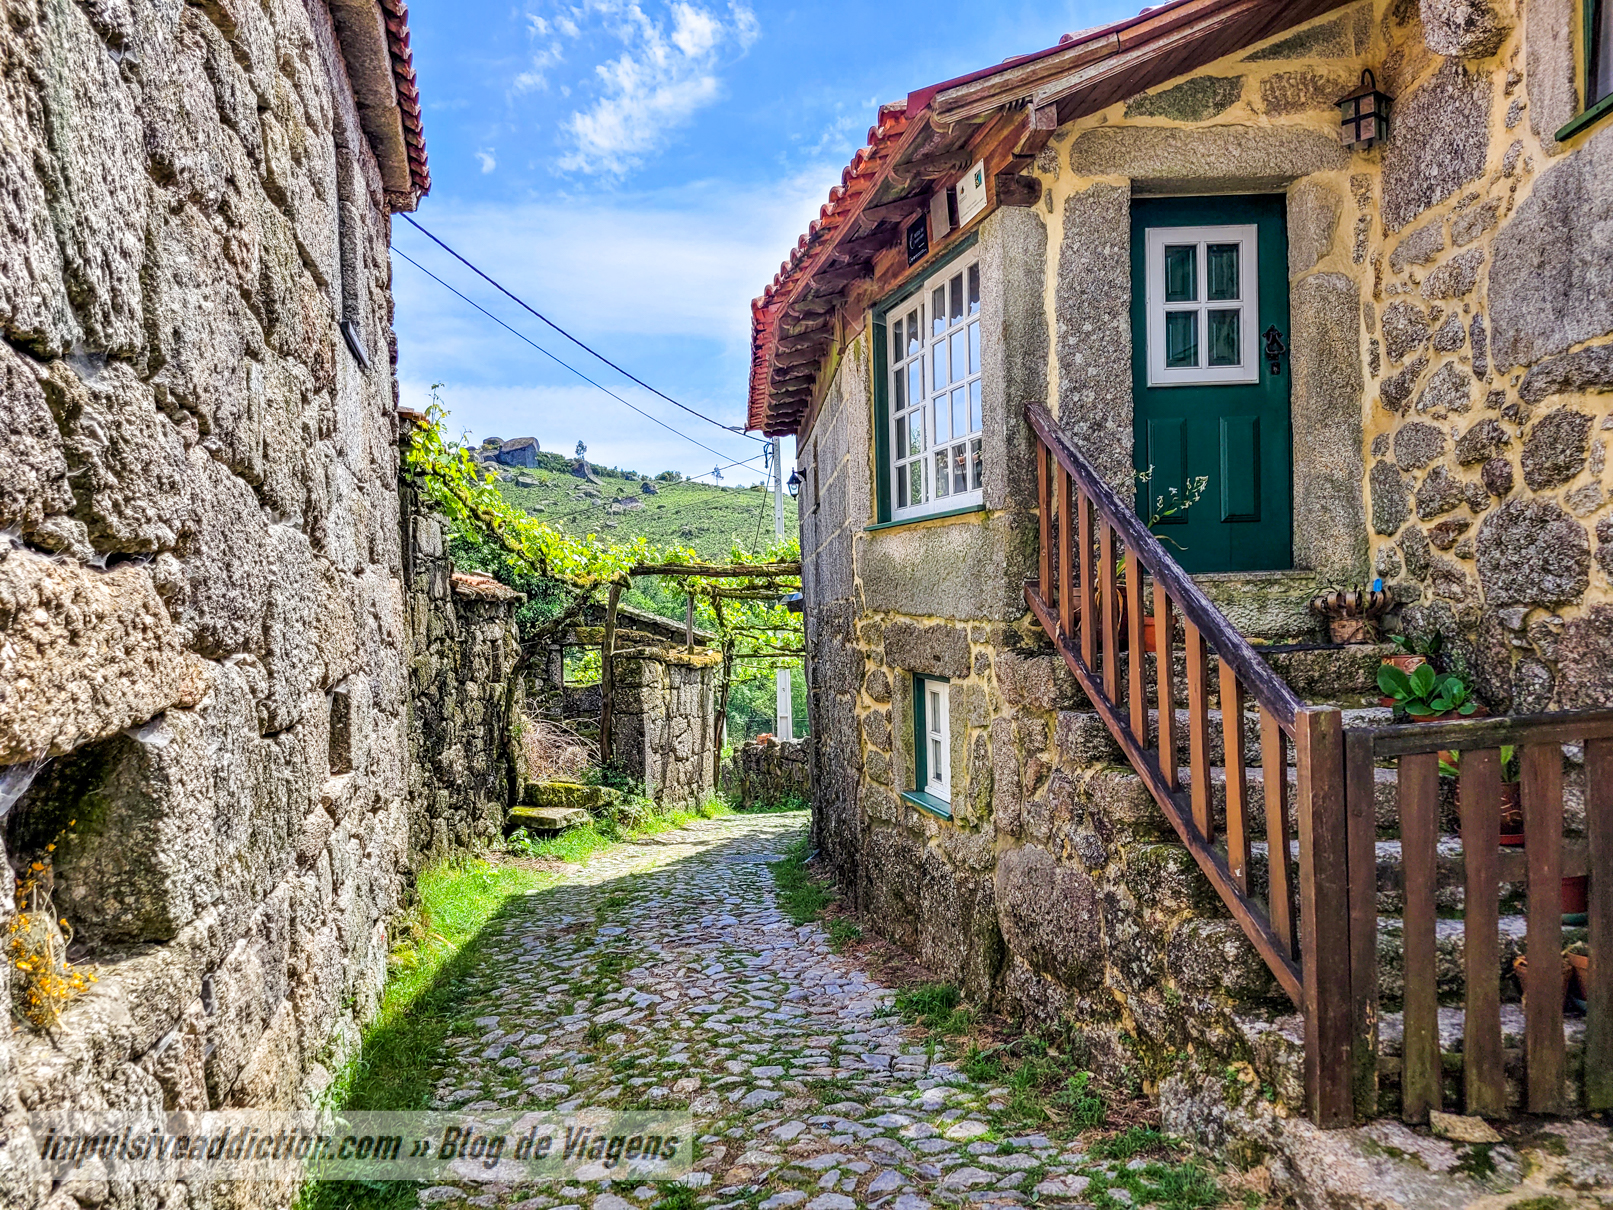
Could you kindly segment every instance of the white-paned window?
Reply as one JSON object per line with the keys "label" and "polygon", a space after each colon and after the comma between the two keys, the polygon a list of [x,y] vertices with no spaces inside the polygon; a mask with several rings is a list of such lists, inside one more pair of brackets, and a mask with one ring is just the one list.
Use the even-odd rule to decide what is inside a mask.
{"label": "white-paned window", "polygon": [[1147,361],[1149,386],[1194,385],[1258,382],[1260,375],[1258,352],[1257,226],[1237,226],[1149,228],[1146,234]]}
{"label": "white-paned window", "polygon": [[912,517],[981,503],[983,459],[980,350],[981,286],[978,259],[950,265],[930,279],[912,300],[895,310],[887,320],[890,343],[889,409],[891,430],[893,519]]}
{"label": "white-paned window", "polygon": [[918,733],[915,738],[922,747],[923,760],[919,772],[919,789],[934,798],[950,802],[950,765],[949,686],[946,681],[915,676],[914,680],[918,707]]}

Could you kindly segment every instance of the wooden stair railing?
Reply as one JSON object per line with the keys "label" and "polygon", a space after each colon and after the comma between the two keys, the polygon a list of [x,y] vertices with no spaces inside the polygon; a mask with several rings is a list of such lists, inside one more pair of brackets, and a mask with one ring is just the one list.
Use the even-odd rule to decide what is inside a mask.
{"label": "wooden stair railing", "polygon": [[[1063,435],[1044,406],[1031,403],[1025,413],[1035,434],[1040,522],[1039,580],[1025,585],[1025,599],[1120,747],[1225,905],[1304,1016],[1306,1103],[1313,1122],[1322,1127],[1347,1126],[1353,1119],[1358,1002],[1353,991],[1342,715],[1338,709],[1306,706],[1202,593],[1146,526]],[[1271,892],[1265,905],[1249,894],[1251,827],[1241,717],[1249,697],[1259,709]],[[1212,650],[1218,658],[1227,790],[1224,848],[1218,846],[1211,806],[1208,658]],[[1173,620],[1181,616],[1187,675],[1188,785],[1184,788],[1176,755]],[[1145,571],[1152,579],[1156,642],[1158,745],[1150,748],[1142,590]],[[1291,803],[1288,796],[1287,744],[1294,744],[1297,784]],[[1290,859],[1290,820],[1298,824],[1298,861]],[[1124,694],[1120,684],[1122,647],[1129,649]],[[1117,632],[1123,590],[1127,642]],[[1372,878],[1371,849],[1358,877]],[[1125,557],[1125,582],[1121,587],[1116,560]]]}

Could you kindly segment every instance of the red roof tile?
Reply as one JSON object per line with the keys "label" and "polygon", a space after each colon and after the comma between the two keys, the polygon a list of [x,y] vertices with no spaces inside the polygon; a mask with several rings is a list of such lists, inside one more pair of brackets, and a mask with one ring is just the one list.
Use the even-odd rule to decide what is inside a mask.
{"label": "red roof tile", "polygon": [[[796,432],[805,413],[808,375],[801,373],[775,388],[774,371],[810,362],[779,363],[780,323],[785,313],[828,265],[835,245],[891,176],[890,170],[921,144],[939,102],[943,114],[934,121],[944,131],[967,115],[1020,106],[1056,106],[1060,123],[1152,86],[1339,6],[1346,0],[1169,0],[1129,18],[1062,37],[1058,44],[908,94],[906,100],[882,106],[864,147],[858,149],[828,199],[760,296],[752,301],[752,347],[747,426],[775,436]],[[861,248],[855,257],[839,256],[841,270],[871,264],[873,253]],[[1044,94],[1038,91],[1052,82],[1073,79],[1084,82]],[[1183,56],[1183,38],[1191,39],[1192,53]]]}
{"label": "red roof tile", "polygon": [[431,182],[424,139],[419,94],[412,62],[407,6],[403,0],[379,0],[383,12],[408,157],[412,182],[422,196],[430,190]]}

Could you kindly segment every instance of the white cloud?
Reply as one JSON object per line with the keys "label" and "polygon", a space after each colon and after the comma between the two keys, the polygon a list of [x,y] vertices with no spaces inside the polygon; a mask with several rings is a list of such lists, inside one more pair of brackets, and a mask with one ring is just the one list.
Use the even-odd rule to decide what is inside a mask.
{"label": "white cloud", "polygon": [[[432,201],[420,215],[422,224],[558,323],[650,383],[728,425],[745,421],[751,300],[769,281],[838,178],[838,165],[826,160],[791,178],[741,190],[708,180],[652,192],[491,206]],[[445,396],[456,424],[482,435],[529,435],[570,448],[581,435],[605,462],[647,470],[707,471],[714,456],[653,425],[563,371],[398,258],[393,275],[404,395],[419,402],[419,384],[442,380],[454,386]],[[684,432],[718,449],[745,456],[754,443],[726,434],[635,389],[499,296],[407,225],[393,228],[397,247],[543,345]]]}
{"label": "white cloud", "polygon": [[481,149],[474,153],[480,164],[481,171],[484,175],[493,172],[496,167],[496,160],[491,150]]}
{"label": "white cloud", "polygon": [[601,89],[593,105],[575,112],[561,124],[572,148],[559,162],[561,170],[618,175],[634,165],[669,132],[689,122],[696,112],[718,99],[723,89],[717,72],[724,53],[743,53],[758,37],[760,23],[745,4],[734,2],[726,14],[682,0],[670,4],[667,19],[652,18],[638,3],[615,0],[589,0],[584,10],[601,15],[610,34],[624,44],[624,52],[594,68]]}

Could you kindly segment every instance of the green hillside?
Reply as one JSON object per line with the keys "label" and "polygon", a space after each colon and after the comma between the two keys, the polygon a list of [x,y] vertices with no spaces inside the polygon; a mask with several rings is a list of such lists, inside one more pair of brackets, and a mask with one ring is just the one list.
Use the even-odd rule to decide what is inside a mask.
{"label": "green hillside", "polygon": [[[579,536],[593,533],[609,540],[625,542],[642,535],[654,546],[684,545],[694,548],[703,559],[725,560],[734,544],[757,551],[771,542],[773,527],[772,494],[758,489],[646,477],[637,473],[588,464],[597,482],[589,482],[574,472],[572,459],[547,453],[538,455],[539,466],[532,469],[502,467],[489,463],[488,468],[500,472],[499,489],[506,499],[562,531]],[[785,496],[785,534],[793,536],[797,531],[796,501]],[[644,491],[647,482],[653,493]]]}

